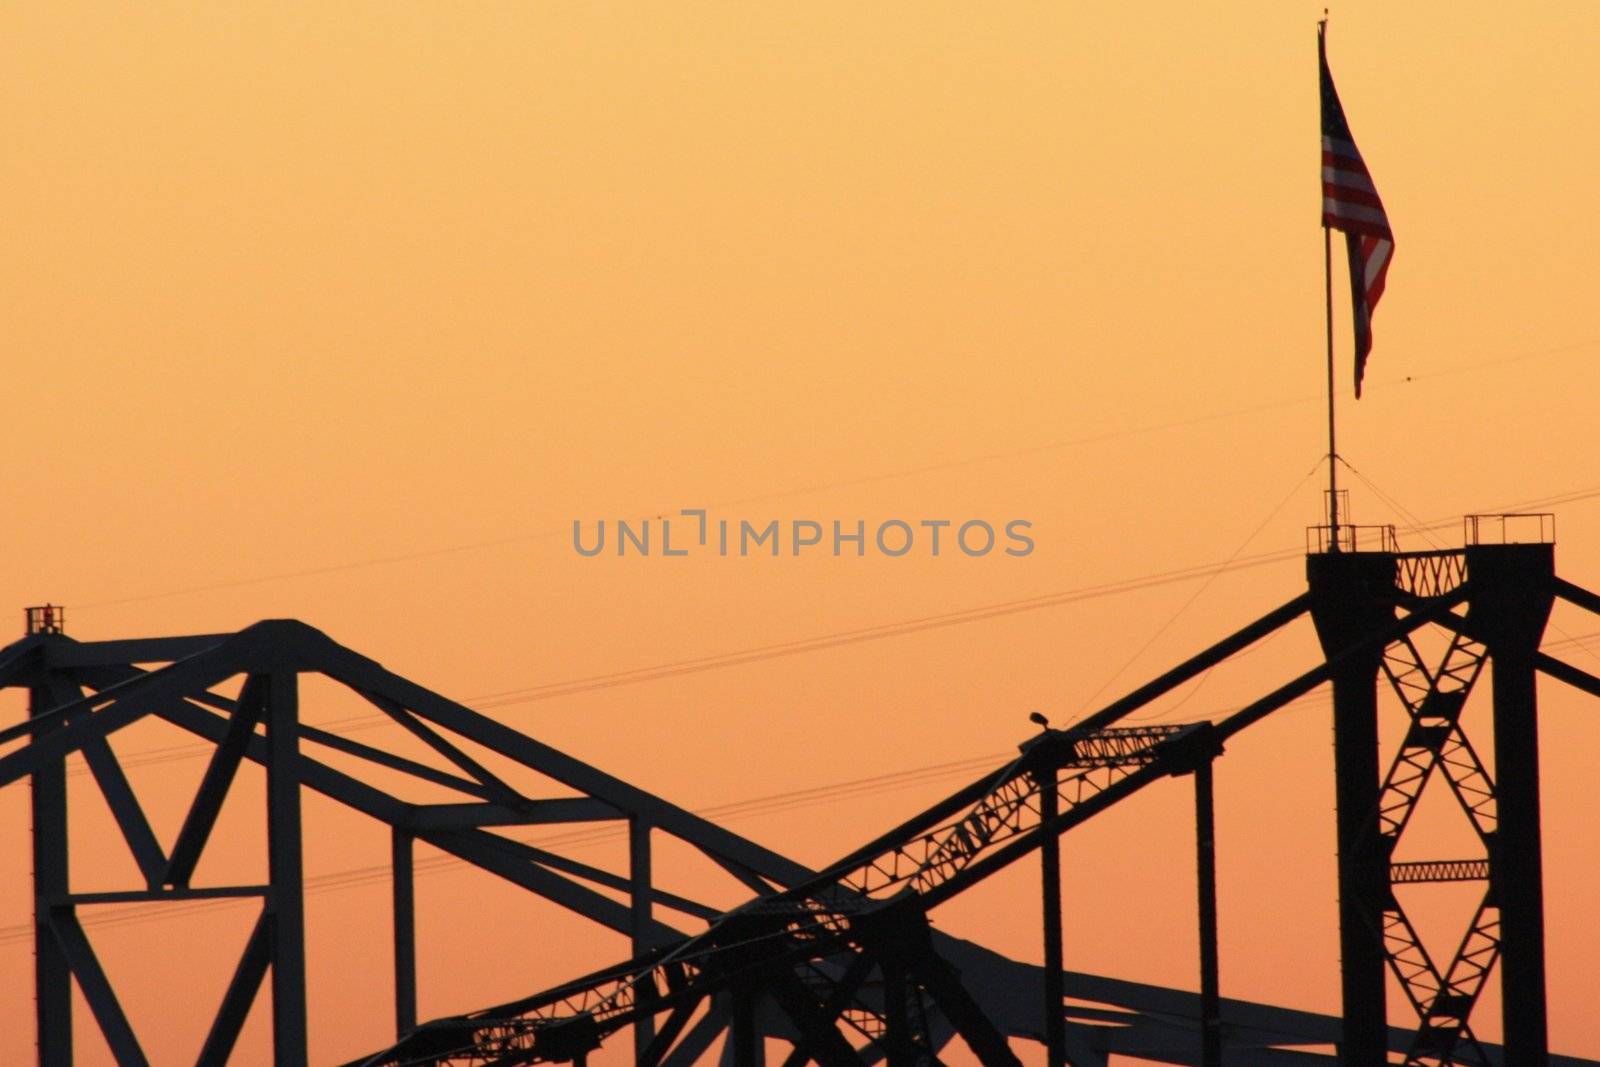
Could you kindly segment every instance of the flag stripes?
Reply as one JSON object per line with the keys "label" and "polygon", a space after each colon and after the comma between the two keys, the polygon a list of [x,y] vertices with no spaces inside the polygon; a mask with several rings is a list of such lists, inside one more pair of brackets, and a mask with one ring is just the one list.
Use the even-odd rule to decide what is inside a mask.
{"label": "flag stripes", "polygon": [[1383,291],[1394,248],[1393,234],[1380,197],[1353,138],[1327,64],[1325,48],[1325,27],[1319,27],[1319,67],[1321,103],[1323,226],[1346,233],[1355,339],[1355,393],[1359,399],[1366,361],[1372,345],[1371,315]]}

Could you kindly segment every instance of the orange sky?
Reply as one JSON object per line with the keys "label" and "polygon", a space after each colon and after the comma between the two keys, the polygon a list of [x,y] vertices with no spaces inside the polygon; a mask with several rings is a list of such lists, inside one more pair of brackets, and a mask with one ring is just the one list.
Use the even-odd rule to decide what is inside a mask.
{"label": "orange sky", "polygon": [[[1314,31],[1321,4],[1224,5],[588,4],[10,5],[0,35],[8,247],[0,266],[7,336],[2,606],[64,601],[76,637],[215,631],[291,615],[459,700],[1300,548],[1318,514],[1324,366]],[[1594,301],[1600,7],[1576,1],[1521,9],[1476,2],[1338,6],[1328,42],[1344,105],[1397,233],[1364,400],[1349,397],[1348,316],[1339,315],[1341,452],[1383,494],[1426,521],[1600,488],[1591,457],[1600,336]],[[1030,708],[1066,720],[1298,592],[1299,560],[797,656],[493,709],[498,718],[638,784],[694,808],[1006,751],[1025,735]],[[1219,773],[1223,992],[1321,1010],[1337,1005],[1327,704],[1313,698],[1238,739]],[[1169,782],[1066,841],[1069,966],[1177,985],[1194,985],[1188,787]],[[569,525],[684,508],[733,519],[1031,519],[1037,550],[1012,557],[579,559]],[[460,870],[423,878],[423,1014],[479,1007],[620,956],[623,947]],[[1592,1011],[1594,829],[1584,810],[1600,724],[1593,705],[1545,682],[1547,904],[1553,1048],[1600,1057]],[[387,888],[381,879],[310,896],[313,1059],[349,1057],[385,1042]],[[242,911],[89,929],[158,1063],[192,1058],[201,1023],[173,1018],[168,982],[192,977],[209,1005],[231,966],[203,949],[244,933]],[[951,778],[730,823],[742,834],[819,863],[954,787]],[[936,913],[940,927],[1037,960],[1032,863]],[[1233,666],[1162,715],[1200,718],[1264,690],[1315,655],[1308,627]],[[308,806],[309,876],[382,862],[387,839],[370,824]],[[0,935],[0,1061],[31,1054],[31,946]],[[27,920],[26,794],[0,792],[0,927]],[[1559,506],[1558,570],[1600,587],[1600,496]],[[85,889],[127,882],[79,775],[85,813],[74,876]],[[190,758],[133,770],[167,824],[204,764]],[[1352,478],[1357,522],[1412,522]],[[152,728],[119,745],[129,754],[184,742]],[[105,1062],[80,1011],[81,1063]],[[1554,640],[1600,628],[1558,612]],[[1498,1000],[1487,996],[1476,1019],[1497,1038]],[[308,721],[349,713],[307,698]]]}

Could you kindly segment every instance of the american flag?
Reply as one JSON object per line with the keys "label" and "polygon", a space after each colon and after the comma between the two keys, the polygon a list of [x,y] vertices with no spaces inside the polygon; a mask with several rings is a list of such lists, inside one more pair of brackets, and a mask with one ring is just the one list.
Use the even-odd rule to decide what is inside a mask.
{"label": "american flag", "polygon": [[1371,347],[1371,315],[1383,291],[1394,248],[1393,235],[1382,204],[1369,173],[1356,146],[1327,65],[1323,28],[1318,31],[1321,101],[1323,226],[1343,231],[1346,235],[1355,329],[1355,394],[1359,399],[1366,360]]}

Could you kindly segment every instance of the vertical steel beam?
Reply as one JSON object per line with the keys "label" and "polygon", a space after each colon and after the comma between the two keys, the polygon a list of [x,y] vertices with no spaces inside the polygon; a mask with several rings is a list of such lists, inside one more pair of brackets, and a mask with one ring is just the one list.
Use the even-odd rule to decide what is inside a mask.
{"label": "vertical steel beam", "polygon": [[1212,761],[1206,760],[1195,768],[1197,869],[1199,935],[1201,1067],[1222,1067],[1221,1039],[1214,813]]}
{"label": "vertical steel beam", "polygon": [[401,1039],[417,1027],[417,976],[413,847],[415,838],[410,831],[397,826],[391,831],[392,871],[392,901],[396,1037]]}
{"label": "vertical steel beam", "polygon": [[[650,932],[652,920],[652,885],[651,824],[640,816],[632,816],[628,822],[629,842],[630,912],[631,939],[633,953],[636,958],[650,947]],[[645,1063],[655,1035],[654,1016],[641,1015],[632,1028],[636,1064]]]}
{"label": "vertical steel beam", "polygon": [[912,1037],[908,1007],[909,985],[904,964],[891,954],[880,960],[885,1028],[883,1042],[887,1067],[916,1067],[916,1047]]}
{"label": "vertical steel beam", "polygon": [[[1343,1034],[1338,1053],[1343,1067],[1379,1067],[1387,1062],[1386,971],[1387,955],[1382,936],[1381,910],[1387,889],[1387,861],[1378,827],[1379,773],[1377,717],[1377,677],[1383,650],[1376,647],[1367,654],[1346,657],[1333,672],[1334,732]],[[1307,574],[1312,600],[1311,612],[1324,654],[1331,660],[1390,624],[1394,617],[1395,557],[1392,553],[1340,552],[1307,556]]]}
{"label": "vertical steel beam", "polygon": [[[43,764],[30,778],[34,899],[34,934],[37,1046],[40,1067],[70,1067],[72,1060],[72,980],[68,963],[51,929],[51,908],[65,899],[69,891],[65,759]],[[56,706],[55,695],[47,684],[30,688],[29,717],[39,717]],[[39,727],[34,742],[64,726],[58,720]]]}
{"label": "vertical steel beam", "polygon": [[[1045,835],[1041,845],[1041,884],[1043,939],[1043,1002],[1046,1067],[1067,1067],[1064,1005],[1064,963],[1061,894],[1061,859],[1059,835]],[[1054,767],[1036,774],[1039,789],[1041,822],[1048,822],[1059,814],[1058,774]]]}
{"label": "vertical steel beam", "polygon": [[731,1025],[728,1034],[732,1055],[723,1057],[725,1064],[730,1058],[734,1067],[764,1067],[764,1043],[757,1029],[755,1017],[756,993],[748,984],[737,983],[731,991]]}
{"label": "vertical steel beam", "polygon": [[272,914],[272,989],[274,1062],[279,1067],[306,1067],[308,1061],[300,788],[298,773],[298,703],[297,674],[279,668],[266,676],[266,711],[269,901]]}
{"label": "vertical steel beam", "polygon": [[1493,724],[1498,827],[1491,855],[1491,883],[1500,909],[1501,929],[1503,1038],[1506,1062],[1529,1067],[1543,1067],[1548,1061],[1537,704],[1534,664],[1554,595],[1553,546],[1549,544],[1469,546],[1466,551],[1472,594],[1468,618],[1487,646],[1492,660]]}

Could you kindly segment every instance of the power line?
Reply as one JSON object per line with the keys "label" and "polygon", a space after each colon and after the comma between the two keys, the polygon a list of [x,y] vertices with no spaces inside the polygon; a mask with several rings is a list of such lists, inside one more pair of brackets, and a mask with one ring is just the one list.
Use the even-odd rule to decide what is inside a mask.
{"label": "power line", "polygon": [[[998,752],[814,787],[755,797],[694,810],[696,815],[721,823],[765,816],[855,797],[878,795],[898,789],[927,784],[991,768],[999,761],[1015,757],[1015,752]],[[81,918],[85,926],[112,928],[233,907],[243,903],[245,898],[217,898],[176,902],[148,902],[109,906]],[[621,825],[610,825],[549,833],[518,840],[524,844],[548,850],[560,847],[572,851],[623,839],[628,831]],[[393,873],[387,863],[345,869],[303,879],[304,891],[307,896],[385,882]],[[413,860],[415,875],[468,869],[467,861],[442,853]],[[0,927],[0,945],[22,942],[33,935],[33,923]],[[1289,702],[1285,707],[1329,703],[1327,696],[1311,693]],[[1237,711],[1237,707],[1212,710],[1211,717],[1218,717]]]}
{"label": "power line", "polygon": [[[478,711],[554,699],[612,687],[641,683],[910,634],[1152,588],[1171,583],[1210,576],[1222,570],[1236,570],[1279,562],[1299,555],[1296,550],[1265,553],[1236,560],[1231,564],[1184,568],[1141,577],[868,627],[649,666],[492,693],[462,701]],[[121,761],[125,768],[193,757],[213,750],[210,744],[198,743],[131,754]],[[340,732],[392,722],[382,713],[371,713],[314,724],[324,729],[342,728]]]}
{"label": "power line", "polygon": [[[1018,459],[1065,449],[1188,427],[1322,401],[1321,395],[1307,395],[1151,424],[1079,436],[1021,449],[999,452],[712,502],[706,508],[724,508],[873,484],[995,462]],[[545,539],[566,533],[564,528],[532,531],[502,537],[394,554],[383,555],[313,567],[70,605],[77,612],[282,581],[321,576],[376,566],[415,561]],[[1600,342],[1589,339],[1453,368],[1374,381],[1367,388],[1401,385],[1432,378],[1473,372],[1587,348]],[[638,519],[676,511],[675,506],[637,514]]]}
{"label": "power line", "polygon": [[[1009,753],[996,753],[929,765],[821,786],[766,795],[704,808],[694,812],[704,818],[722,821],[763,816],[856,796],[874,795],[989,768]],[[156,902],[113,906],[84,918],[85,925],[116,926],[240,904],[238,897],[168,903]],[[572,850],[621,839],[627,832],[624,827],[615,825],[549,833],[523,839],[522,843],[545,849],[561,847]],[[391,876],[388,863],[335,871],[303,880],[307,895],[383,881]],[[415,860],[417,872],[462,868],[466,862],[446,853]],[[32,923],[0,928],[0,944],[18,942],[32,935]]]}
{"label": "power line", "polygon": [[[495,692],[467,699],[463,703],[479,711],[553,699],[619,686],[637,684],[894,637],[1143,590],[1189,580],[1214,578],[1217,574],[1268,565],[1302,556],[1299,548],[1278,550],[1230,559],[1222,563],[1187,567],[1037,596],[812,637],[562,681]],[[122,761],[128,767],[192,758],[211,751],[212,746],[200,743],[132,754]],[[1600,497],[1600,486],[1594,486],[1505,506],[1510,509],[1550,506]],[[341,732],[375,726],[391,721],[380,712],[313,724],[325,729],[341,728]],[[1454,518],[1416,525],[1417,532],[1447,528],[1459,520]]]}

